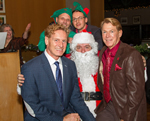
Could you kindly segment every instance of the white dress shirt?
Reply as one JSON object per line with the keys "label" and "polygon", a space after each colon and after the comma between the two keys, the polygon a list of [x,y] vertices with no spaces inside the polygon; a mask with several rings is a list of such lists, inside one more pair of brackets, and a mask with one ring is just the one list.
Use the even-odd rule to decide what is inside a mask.
{"label": "white dress shirt", "polygon": [[63,81],[63,73],[62,69],[63,70],[62,62],[61,58],[57,59],[59,60],[56,60],[49,55],[45,49],[44,53],[46,57],[47,58],[52,70],[55,80],[56,80],[56,65],[54,63],[57,61],[59,62],[59,66],[61,71],[62,79],[62,83]]}

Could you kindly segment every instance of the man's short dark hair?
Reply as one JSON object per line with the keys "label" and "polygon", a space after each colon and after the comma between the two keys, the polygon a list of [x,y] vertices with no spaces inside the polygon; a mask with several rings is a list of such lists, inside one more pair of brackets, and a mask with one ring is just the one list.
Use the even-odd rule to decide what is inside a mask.
{"label": "man's short dark hair", "polygon": [[[73,9],[72,14],[75,12],[81,12],[82,14],[82,12],[78,10],[74,10]],[[87,17],[84,15],[83,13],[84,17]]]}

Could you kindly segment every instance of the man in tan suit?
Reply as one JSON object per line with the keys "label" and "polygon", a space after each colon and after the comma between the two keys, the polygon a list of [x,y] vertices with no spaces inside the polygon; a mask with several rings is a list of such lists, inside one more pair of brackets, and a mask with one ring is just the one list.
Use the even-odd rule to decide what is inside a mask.
{"label": "man in tan suit", "polygon": [[102,92],[104,97],[102,101],[95,111],[97,114],[96,120],[99,121],[147,121],[146,101],[145,92],[144,68],[140,53],[133,48],[126,44],[120,41],[120,39],[122,35],[122,27],[118,20],[114,18],[106,18],[101,22],[102,34],[103,40],[106,46],[103,47],[100,53],[99,69],[98,76],[98,86],[99,88]]}

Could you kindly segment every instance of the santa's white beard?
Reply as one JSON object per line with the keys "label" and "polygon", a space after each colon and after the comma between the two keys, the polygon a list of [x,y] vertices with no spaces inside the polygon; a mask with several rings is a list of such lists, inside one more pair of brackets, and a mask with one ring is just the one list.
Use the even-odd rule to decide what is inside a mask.
{"label": "santa's white beard", "polygon": [[[75,63],[77,68],[78,76],[80,79],[80,81],[82,85],[82,91],[85,92],[96,92],[96,85],[94,81],[94,78],[91,76],[96,74],[98,70],[98,65],[99,63],[98,56],[94,54],[93,50],[83,53],[79,52],[76,52],[76,51],[71,54],[71,61],[72,59]],[[94,110],[96,107],[96,101],[94,100],[90,100],[92,101],[85,101],[86,105],[88,106],[90,111],[94,116],[95,118],[96,116],[96,115],[94,111]]]}
{"label": "santa's white beard", "polygon": [[78,52],[76,51],[71,54],[71,61],[72,59],[75,63],[77,68],[78,76],[79,77],[81,78],[79,79],[83,78],[87,77],[86,78],[92,75],[95,75],[97,73],[98,69],[98,56],[94,54],[93,50],[91,50],[89,51],[84,53]]}

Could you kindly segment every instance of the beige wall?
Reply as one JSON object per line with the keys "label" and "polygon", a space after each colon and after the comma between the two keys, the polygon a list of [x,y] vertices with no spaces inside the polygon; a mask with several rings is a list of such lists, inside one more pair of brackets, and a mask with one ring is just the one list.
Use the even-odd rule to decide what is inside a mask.
{"label": "beige wall", "polygon": [[23,31],[24,32],[26,26],[30,21],[32,25],[30,31],[31,31],[31,35],[29,38],[29,43],[38,44],[40,34],[52,20],[50,17],[53,13],[55,10],[65,7],[66,2],[64,1],[66,0],[5,0],[5,6],[6,12],[2,15],[6,15],[6,22],[11,25],[14,29],[15,33],[15,36],[22,36]]}
{"label": "beige wall", "polygon": [[[53,19],[49,17],[53,14],[54,10],[55,11],[62,8],[66,7],[66,1],[64,0],[5,0],[5,13],[1,13],[0,15],[6,15],[6,23],[11,24],[15,32],[15,36],[17,37],[21,37],[23,32],[24,32],[26,26],[30,21],[32,25],[31,26],[29,39],[29,44],[33,44],[37,45],[39,41],[39,37],[41,33],[48,25]],[[31,59],[36,56],[37,56],[36,52],[26,51],[28,52],[22,52],[23,59],[26,61],[30,60]]]}
{"label": "beige wall", "polygon": [[100,23],[104,18],[104,0],[90,0],[90,4],[91,16],[91,25],[94,25],[100,27]]}

